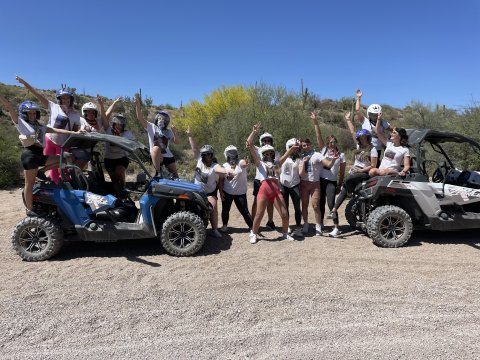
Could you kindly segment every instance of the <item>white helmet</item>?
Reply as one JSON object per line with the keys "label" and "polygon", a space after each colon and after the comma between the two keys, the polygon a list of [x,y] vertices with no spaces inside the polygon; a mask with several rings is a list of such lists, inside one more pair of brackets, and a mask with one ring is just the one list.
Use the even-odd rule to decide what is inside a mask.
{"label": "white helmet", "polygon": [[97,104],[95,104],[91,102],[88,102],[83,105],[81,111],[82,109],[82,113],[85,117],[85,111],[88,110],[94,110],[95,112],[96,117],[98,113],[98,109],[96,105]]}
{"label": "white helmet", "polygon": [[225,159],[228,160],[228,155],[235,157],[235,156],[238,157],[238,150],[234,145],[230,145],[225,148],[224,153]]}
{"label": "white helmet", "polygon": [[286,150],[288,151],[292,146],[296,145],[297,141],[297,139],[296,138],[293,138],[289,139],[286,143]]}
{"label": "white helmet", "polygon": [[381,113],[382,109],[380,105],[378,104],[372,104],[368,107],[367,111],[367,115],[369,113],[373,114],[377,114],[377,115]]}
{"label": "white helmet", "polygon": [[275,152],[275,151],[274,147],[268,144],[267,144],[263,146],[259,149],[260,156],[261,155],[263,158],[264,153],[268,151],[272,151]]}
{"label": "white helmet", "polygon": [[263,140],[266,138],[268,138],[272,139],[272,142],[271,142],[273,145],[273,136],[269,133],[265,132],[265,133],[261,135],[259,139],[260,141],[260,146],[261,146],[265,145],[263,144]]}

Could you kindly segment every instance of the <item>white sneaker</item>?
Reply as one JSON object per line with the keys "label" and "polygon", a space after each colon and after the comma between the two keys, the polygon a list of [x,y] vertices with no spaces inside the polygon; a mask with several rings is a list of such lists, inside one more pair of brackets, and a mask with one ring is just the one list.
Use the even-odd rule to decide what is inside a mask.
{"label": "white sneaker", "polygon": [[212,236],[216,238],[222,238],[222,234],[217,230],[219,229],[216,229],[212,231]]}
{"label": "white sneaker", "polygon": [[303,226],[302,233],[304,234],[308,234],[309,230],[309,224],[307,223],[306,222]]}
{"label": "white sneaker", "polygon": [[340,233],[341,232],[337,229],[339,228],[334,228],[334,230],[327,234],[331,237],[337,237]]}
{"label": "white sneaker", "polygon": [[331,210],[327,216],[327,219],[332,219],[333,217],[333,213]]}
{"label": "white sneaker", "polygon": [[255,234],[251,231],[249,235],[249,241],[251,244],[255,244],[257,241],[257,235]]}
{"label": "white sneaker", "polygon": [[316,225],[316,235],[322,235],[322,230],[321,225],[317,224]]}
{"label": "white sneaker", "polygon": [[292,241],[295,240],[294,238],[287,233],[284,233],[283,235],[283,239],[286,240]]}
{"label": "white sneaker", "polygon": [[227,225],[223,225],[219,230],[220,232],[225,233],[228,231],[228,227]]}
{"label": "white sneaker", "polygon": [[289,226],[287,232],[288,230],[288,234],[291,234],[292,232],[291,228]]}

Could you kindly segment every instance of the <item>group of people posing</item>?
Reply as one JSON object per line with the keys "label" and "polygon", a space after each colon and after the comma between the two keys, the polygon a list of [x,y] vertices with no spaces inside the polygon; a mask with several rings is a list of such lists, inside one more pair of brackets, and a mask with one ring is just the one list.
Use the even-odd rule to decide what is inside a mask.
{"label": "group of people posing", "polygon": [[[353,155],[353,165],[345,177],[346,161],[344,153],[338,148],[337,138],[331,135],[323,139],[316,114],[312,112],[310,117],[315,131],[316,148],[309,138],[292,138],[286,142],[283,154],[275,149],[273,136],[266,132],[259,135],[261,124],[255,124],[246,141],[256,171],[253,193],[254,199],[250,213],[247,201],[247,180],[248,160],[240,158],[238,148],[231,144],[224,149],[225,164],[219,165],[211,145],[198,146],[190,130],[186,131],[190,145],[197,160],[194,179],[194,183],[201,184],[213,209],[210,219],[213,237],[222,237],[221,232],[227,232],[231,206],[234,202],[250,231],[248,240],[253,244],[257,242],[261,223],[266,210],[268,218],[266,227],[272,230],[276,229],[273,219],[273,208],[277,210],[282,221],[281,230],[283,239],[291,240],[309,233],[308,211],[311,202],[315,219],[315,234],[335,237],[340,234],[337,211],[347,196],[352,194],[358,184],[372,176],[395,174],[403,176],[409,171],[410,163],[407,134],[405,129],[392,127],[382,116],[381,106],[377,104],[370,105],[365,116],[361,108],[362,90],[356,90],[355,114],[345,113],[345,119],[356,146]],[[74,108],[74,92],[67,88],[59,89],[56,93],[57,103],[50,101],[23,79],[17,76],[17,81],[28,89],[49,112],[48,126],[39,124],[41,107],[31,101],[22,102],[18,108],[18,114],[10,102],[0,94],[0,102],[9,112],[11,119],[18,131],[24,150],[21,157],[25,178],[24,196],[27,213],[32,213],[32,190],[36,177],[40,177],[39,168],[43,171],[50,170],[50,180],[59,182],[60,174],[58,169],[60,149],[70,134],[76,132],[98,132],[133,139],[133,134],[126,129],[127,118],[120,114],[113,115],[116,106],[123,98],[117,98],[106,111],[103,99],[97,95],[97,104],[90,102],[83,104],[80,115]],[[174,177],[178,177],[175,159],[169,147],[170,141],[178,145],[180,141],[174,125],[169,126],[170,118],[168,112],[162,110],[155,113],[151,122],[144,119],[140,98],[136,95],[135,100],[137,121],[147,130],[151,157],[157,176],[164,165]],[[125,175],[129,162],[126,151],[106,143],[104,163],[112,182],[114,193],[120,194],[125,184]],[[84,168],[92,157],[88,151],[73,152],[79,168]],[[289,200],[293,203],[295,226],[289,227]],[[325,217],[333,220],[332,232],[323,232]],[[218,193],[222,202],[221,228],[218,223]],[[354,117],[361,126],[357,132],[352,121]],[[260,146],[254,145],[258,134]],[[377,161],[384,152],[379,166]],[[385,132],[390,131],[389,139]]]}

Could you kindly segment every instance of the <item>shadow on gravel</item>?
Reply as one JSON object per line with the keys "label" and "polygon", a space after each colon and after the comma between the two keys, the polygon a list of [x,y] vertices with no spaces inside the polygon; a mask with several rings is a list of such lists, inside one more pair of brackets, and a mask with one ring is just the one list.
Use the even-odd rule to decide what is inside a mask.
{"label": "shadow on gravel", "polygon": [[154,267],[160,267],[160,264],[142,259],[139,257],[148,256],[162,255],[166,253],[157,239],[134,239],[130,240],[122,240],[117,242],[103,243],[76,241],[66,241],[59,254],[49,261],[66,261],[79,258],[98,257],[112,258],[119,257],[123,257],[130,261],[142,263]]}
{"label": "shadow on gravel", "polygon": [[420,246],[424,243],[439,244],[437,245],[448,244],[463,244],[468,245],[476,249],[480,250],[480,237],[478,233],[478,229],[468,229],[470,230],[454,231],[450,232],[430,231],[427,230],[423,231],[414,231],[411,238],[405,246]]}
{"label": "shadow on gravel", "polygon": [[217,238],[210,236],[207,231],[207,237],[204,245],[202,249],[196,254],[193,256],[206,256],[211,255],[218,254],[223,251],[230,250],[232,243],[232,237],[227,234],[223,234],[222,238]]}

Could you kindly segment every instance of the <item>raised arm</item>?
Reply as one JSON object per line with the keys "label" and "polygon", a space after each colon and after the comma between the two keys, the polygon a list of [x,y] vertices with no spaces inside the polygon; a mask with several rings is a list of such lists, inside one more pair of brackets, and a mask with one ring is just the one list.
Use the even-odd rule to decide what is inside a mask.
{"label": "raised arm", "polygon": [[254,142],[248,142],[248,139],[247,142],[247,147],[249,148],[254,164],[258,167],[260,163],[260,159],[258,155],[257,151],[253,143]]}
{"label": "raised arm", "polygon": [[321,132],[315,112],[312,111],[310,117],[314,126],[316,137],[318,149],[319,152],[324,146],[324,141],[322,137]]}
{"label": "raised arm", "polygon": [[254,138],[258,131],[261,127],[261,123],[260,122],[256,124],[253,127],[252,131],[249,135],[246,142],[246,147],[249,147],[249,144],[252,144],[253,146],[253,142]]}
{"label": "raised arm", "polygon": [[172,123],[171,128],[173,135],[172,142],[175,144],[179,144],[180,142],[180,138],[176,130],[175,124],[174,126]]}
{"label": "raised arm", "polygon": [[281,167],[287,159],[291,156],[294,151],[299,149],[299,146],[297,145],[293,145],[281,156],[279,160],[280,164]]}
{"label": "raised arm", "polygon": [[17,75],[16,78],[17,81],[21,84],[25,86],[38,100],[42,105],[43,106],[48,109],[49,105],[48,99],[46,98],[36,90],[28,83],[23,79]]}
{"label": "raised arm", "polygon": [[[111,104],[107,110],[105,115],[108,123],[112,114],[113,113],[116,106],[119,102],[123,102],[123,97],[118,97],[118,98],[114,100],[112,104]],[[108,125],[107,126],[108,128]]]}
{"label": "raised arm", "polygon": [[346,112],[344,115],[344,117],[347,123],[347,126],[351,135],[354,144],[356,144],[356,134],[354,126],[352,122],[353,116],[354,115],[350,112]]}
{"label": "raised arm", "polygon": [[196,142],[192,135],[190,128],[189,126],[186,131],[189,141],[189,143],[194,154],[194,158],[197,159],[199,156],[200,155],[197,143]]}
{"label": "raised arm", "polygon": [[355,114],[355,117],[358,122],[363,123],[364,119],[364,115],[362,111],[361,110],[361,98],[363,94],[362,90],[358,89],[356,91]]}
{"label": "raised arm", "polygon": [[386,146],[388,141],[388,140],[383,132],[381,116],[380,115],[377,119],[376,126],[376,134],[379,140]]}
{"label": "raised arm", "polygon": [[135,102],[136,114],[137,120],[140,124],[142,127],[146,129],[148,125],[147,121],[144,118],[142,111],[141,101],[140,96],[139,94],[135,94],[134,100]]}
{"label": "raised arm", "polygon": [[15,109],[11,103],[4,97],[1,94],[0,96],[0,102],[6,109],[9,113],[11,119],[14,125],[18,124],[18,115]]}
{"label": "raised arm", "polygon": [[102,124],[104,129],[107,129],[109,125],[109,122],[106,116],[105,108],[104,105],[104,101],[103,97],[98,94],[97,95],[96,99],[100,109],[100,116],[102,120]]}

